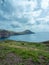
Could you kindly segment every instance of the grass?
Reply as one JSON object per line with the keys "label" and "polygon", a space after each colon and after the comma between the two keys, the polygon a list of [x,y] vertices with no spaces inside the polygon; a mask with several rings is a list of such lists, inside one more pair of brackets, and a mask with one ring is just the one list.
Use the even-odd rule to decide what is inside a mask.
{"label": "grass", "polygon": [[[0,65],[45,65],[49,65],[49,44],[47,45],[43,43],[36,43],[28,42],[24,42],[16,41],[18,42],[10,40],[6,40],[4,41],[0,41]],[[11,57],[10,55],[10,59],[9,58],[8,54],[12,54],[10,53],[15,54]],[[17,62],[13,61],[14,60],[15,60],[15,58]],[[19,59],[20,61],[22,59],[22,61],[21,61],[22,62],[18,61]],[[18,60],[17,60],[17,57],[18,55],[18,59]],[[9,59],[10,60],[7,60],[5,59]],[[8,57],[7,58],[7,56],[8,56]],[[28,61],[28,59],[29,59],[29,60]],[[10,62],[11,61],[13,62]],[[11,64],[11,63],[12,63],[13,64]],[[29,64],[29,63],[30,63],[31,64]],[[14,58],[14,59],[13,59],[13,58]]]}

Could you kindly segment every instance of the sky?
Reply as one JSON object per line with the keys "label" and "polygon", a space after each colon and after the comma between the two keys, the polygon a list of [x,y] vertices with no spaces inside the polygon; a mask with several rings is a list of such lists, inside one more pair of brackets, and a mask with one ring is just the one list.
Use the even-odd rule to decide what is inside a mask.
{"label": "sky", "polygon": [[28,30],[26,29],[31,30],[37,32],[49,32],[49,0],[0,0],[0,29],[4,29],[8,30],[17,31]]}

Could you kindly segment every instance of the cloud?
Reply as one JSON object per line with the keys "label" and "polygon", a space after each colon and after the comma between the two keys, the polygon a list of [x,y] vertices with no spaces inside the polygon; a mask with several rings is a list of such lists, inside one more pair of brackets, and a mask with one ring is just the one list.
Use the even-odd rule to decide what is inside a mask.
{"label": "cloud", "polygon": [[46,9],[47,9],[47,8],[49,5],[49,0],[42,0],[41,4],[41,8]]}
{"label": "cloud", "polygon": [[[49,26],[49,0],[40,0],[42,1],[38,0],[5,0],[4,4],[1,0],[0,1],[0,28],[3,28],[12,30],[19,29],[19,30],[22,29],[32,29],[36,31],[40,31],[38,30],[45,31],[43,30],[47,31],[49,28],[48,24]],[[3,4],[3,5],[2,6],[2,4]],[[9,22],[10,22],[10,23],[9,24]]]}
{"label": "cloud", "polygon": [[11,26],[14,28],[18,28],[22,27],[21,23],[20,23],[16,21],[15,21],[11,23]]}

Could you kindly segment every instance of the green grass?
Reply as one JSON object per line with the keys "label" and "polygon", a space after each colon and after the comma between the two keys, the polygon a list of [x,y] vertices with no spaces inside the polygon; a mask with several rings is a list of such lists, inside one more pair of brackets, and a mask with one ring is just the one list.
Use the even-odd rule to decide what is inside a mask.
{"label": "green grass", "polygon": [[[29,43],[29,42],[20,42],[20,41],[17,41],[17,42],[15,41],[6,40],[6,41],[0,41],[0,58],[2,60],[5,59],[7,54],[9,54],[9,53],[14,53],[15,55],[20,56],[24,60],[31,58],[33,63],[34,63],[34,65],[38,65],[37,63],[41,63],[41,65],[48,65],[49,62],[49,44],[47,45],[42,43],[32,43],[32,42]],[[25,63],[23,62],[22,63],[19,63],[19,65],[25,65]],[[1,65],[3,65],[2,63]],[[3,61],[2,62],[3,63]],[[1,62],[0,62],[1,63]],[[8,65],[8,64],[7,64]],[[16,65],[16,64],[15,65]],[[18,64],[17,64],[18,65]],[[39,65],[40,65],[40,64]]]}

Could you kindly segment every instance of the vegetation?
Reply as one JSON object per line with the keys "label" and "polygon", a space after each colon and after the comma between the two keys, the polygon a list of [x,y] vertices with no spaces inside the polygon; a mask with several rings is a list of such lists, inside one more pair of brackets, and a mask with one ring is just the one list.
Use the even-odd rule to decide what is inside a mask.
{"label": "vegetation", "polygon": [[18,42],[10,40],[6,40],[4,41],[0,41],[0,65],[49,65],[49,41],[46,45],[46,43],[36,43],[28,42],[24,42],[16,41]]}

